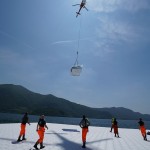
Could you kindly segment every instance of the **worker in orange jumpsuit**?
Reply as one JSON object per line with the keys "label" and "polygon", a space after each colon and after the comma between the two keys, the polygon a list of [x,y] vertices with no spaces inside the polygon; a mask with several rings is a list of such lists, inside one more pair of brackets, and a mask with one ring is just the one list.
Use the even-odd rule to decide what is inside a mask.
{"label": "worker in orange jumpsuit", "polygon": [[79,124],[82,129],[82,140],[83,144],[82,148],[86,148],[86,137],[88,130],[88,128],[90,124],[89,120],[84,116],[86,115],[83,115],[83,117],[80,123],[81,124]]}
{"label": "worker in orange jumpsuit", "polygon": [[118,127],[118,123],[115,117],[114,120],[114,124],[113,125],[115,137],[116,137],[116,134],[118,138],[119,136]]}
{"label": "worker in orange jumpsuit", "polygon": [[140,117],[138,124],[139,123],[140,130],[144,140],[147,141],[146,129],[144,123]]}
{"label": "worker in orange jumpsuit", "polygon": [[42,149],[46,146],[43,146],[43,142],[45,129],[45,128],[49,129],[48,128],[46,124],[45,117],[46,116],[42,115],[39,120],[37,126],[37,130],[36,130],[39,136],[39,138],[35,144],[34,147],[36,149],[38,149],[37,145],[38,147],[38,144],[40,144],[40,149]]}
{"label": "worker in orange jumpsuit", "polygon": [[[30,126],[28,115],[28,113],[26,112],[23,117],[22,120],[21,124],[21,128],[19,136],[17,141],[19,142],[23,140],[26,140],[25,136],[26,128],[26,124],[27,122]],[[22,140],[21,138],[22,136]]]}

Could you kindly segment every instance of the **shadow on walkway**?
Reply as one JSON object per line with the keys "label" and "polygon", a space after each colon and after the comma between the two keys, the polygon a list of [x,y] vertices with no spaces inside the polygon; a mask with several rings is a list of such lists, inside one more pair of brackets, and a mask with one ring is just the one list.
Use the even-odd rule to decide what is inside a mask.
{"label": "shadow on walkway", "polygon": [[[69,141],[67,138],[66,138],[62,136],[58,133],[57,134],[54,130],[53,132],[54,134],[58,136],[61,140],[62,142],[58,144],[57,145],[57,146],[63,148],[61,149],[70,150],[77,150],[84,149],[81,147],[83,146],[79,144],[74,142],[74,141],[70,139]],[[92,149],[87,147],[86,150],[94,150]]]}
{"label": "shadow on walkway", "polygon": [[[63,142],[56,145],[66,150],[78,150],[83,149],[82,146],[82,142],[81,140],[81,144],[79,144],[72,141],[74,140],[69,139],[71,140],[69,140],[61,135],[62,134],[57,133],[54,131],[53,130],[53,134],[57,135],[61,140]],[[106,141],[110,140],[114,140],[111,138],[107,138],[109,139],[103,139],[95,141],[87,142],[86,149],[87,150],[94,150],[92,149],[97,150],[102,150],[99,148],[97,148],[93,146],[93,148],[88,147],[89,145],[93,143]]]}
{"label": "shadow on walkway", "polygon": [[63,131],[70,132],[81,132],[76,129],[62,129]]}
{"label": "shadow on walkway", "polygon": [[57,136],[57,134],[66,135],[68,133],[57,133],[49,132],[44,133],[47,134],[54,134],[52,135],[56,134]]}
{"label": "shadow on walkway", "polygon": [[[45,133],[48,134],[54,134],[60,139],[61,139],[62,142],[61,143],[53,144],[45,143],[44,141],[44,145],[47,146],[56,146],[66,150],[81,150],[81,149],[83,150],[82,146],[82,142],[81,140],[81,144],[76,143],[71,139],[69,140],[61,135],[66,134],[68,133],[57,133],[54,131],[50,133]],[[94,143],[107,141],[110,140],[114,140],[111,138],[107,138],[109,139],[103,139],[95,141],[87,142],[87,145],[86,150],[101,150],[103,149],[94,146],[91,148],[90,149],[90,144]],[[4,138],[0,137],[0,140],[9,141],[12,143],[15,141],[16,141],[16,139],[6,138]],[[35,144],[35,141],[31,141],[25,140],[27,141],[17,143],[15,144],[20,144],[27,143],[27,144],[29,143],[33,145]]]}
{"label": "shadow on walkway", "polygon": [[[9,141],[13,144],[16,140],[17,142],[17,139],[4,138],[0,137],[0,140]],[[30,141],[26,140],[25,141],[16,143],[17,144],[29,143],[34,145],[36,141],[32,142],[34,141]],[[50,145],[52,144],[44,143],[46,145]]]}

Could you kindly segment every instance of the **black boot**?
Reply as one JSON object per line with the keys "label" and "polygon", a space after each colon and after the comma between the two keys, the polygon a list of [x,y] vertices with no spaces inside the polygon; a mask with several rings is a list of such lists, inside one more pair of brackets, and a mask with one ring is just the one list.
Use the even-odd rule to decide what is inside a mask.
{"label": "black boot", "polygon": [[147,140],[147,138],[145,134],[144,139],[146,142]]}
{"label": "black boot", "polygon": [[86,142],[83,142],[83,144],[82,148],[86,148],[86,145],[85,147]]}
{"label": "black boot", "polygon": [[42,149],[46,146],[43,146],[43,142],[41,143],[40,144],[40,149]]}
{"label": "black boot", "polygon": [[21,135],[19,136],[17,141],[20,142],[21,140]]}
{"label": "black boot", "polygon": [[26,140],[25,135],[24,133],[22,140]]}
{"label": "black boot", "polygon": [[37,146],[39,143],[37,141],[33,147],[37,150],[39,150]]}
{"label": "black boot", "polygon": [[111,133],[112,131],[112,126],[110,131]]}

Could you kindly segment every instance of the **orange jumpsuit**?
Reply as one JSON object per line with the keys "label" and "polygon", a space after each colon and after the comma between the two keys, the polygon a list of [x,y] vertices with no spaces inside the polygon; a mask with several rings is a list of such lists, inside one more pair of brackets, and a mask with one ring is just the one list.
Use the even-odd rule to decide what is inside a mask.
{"label": "orange jumpsuit", "polygon": [[141,118],[139,122],[138,122],[140,126],[140,130],[143,137],[146,137],[146,129],[144,125],[144,123]]}
{"label": "orange jumpsuit", "polygon": [[116,134],[119,138],[118,125],[118,121],[117,123],[116,119],[114,119],[114,124],[113,128],[114,126],[114,132],[116,138]]}
{"label": "orange jumpsuit", "polygon": [[82,141],[85,142],[86,142],[86,137],[88,130],[88,128],[82,128]]}
{"label": "orange jumpsuit", "polygon": [[20,136],[25,135],[25,132],[26,124],[21,124]]}
{"label": "orange jumpsuit", "polygon": [[20,137],[21,138],[22,136],[22,140],[26,140],[25,136],[26,128],[26,124],[27,122],[30,126],[30,124],[28,120],[28,113],[25,113],[22,119],[20,127],[20,131],[19,136],[17,141],[21,141]]}
{"label": "orange jumpsuit", "polygon": [[37,132],[39,136],[38,143],[43,143],[44,135],[46,122],[44,119],[39,119],[38,125],[39,127]]}
{"label": "orange jumpsuit", "polygon": [[39,136],[38,143],[42,143],[43,142],[45,129],[44,127],[39,127],[39,130],[37,131]]}
{"label": "orange jumpsuit", "polygon": [[118,134],[118,126],[116,125],[112,126],[114,127],[114,133],[117,134]]}
{"label": "orange jumpsuit", "polygon": [[79,124],[82,129],[82,141],[85,142],[86,142],[86,136],[88,131],[88,127],[90,124],[90,123],[87,118],[85,118],[81,120],[80,124]]}
{"label": "orange jumpsuit", "polygon": [[145,137],[146,133],[146,129],[144,125],[142,125],[141,127],[140,125],[140,130],[143,137]]}

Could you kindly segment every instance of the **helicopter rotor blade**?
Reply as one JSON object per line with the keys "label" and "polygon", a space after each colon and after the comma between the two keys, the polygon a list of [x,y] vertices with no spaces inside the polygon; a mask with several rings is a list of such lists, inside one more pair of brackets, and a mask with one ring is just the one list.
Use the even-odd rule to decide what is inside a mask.
{"label": "helicopter rotor blade", "polygon": [[88,10],[84,5],[84,7],[88,12]]}
{"label": "helicopter rotor blade", "polygon": [[76,5],[72,5],[72,6],[76,6],[81,4],[74,4]]}

